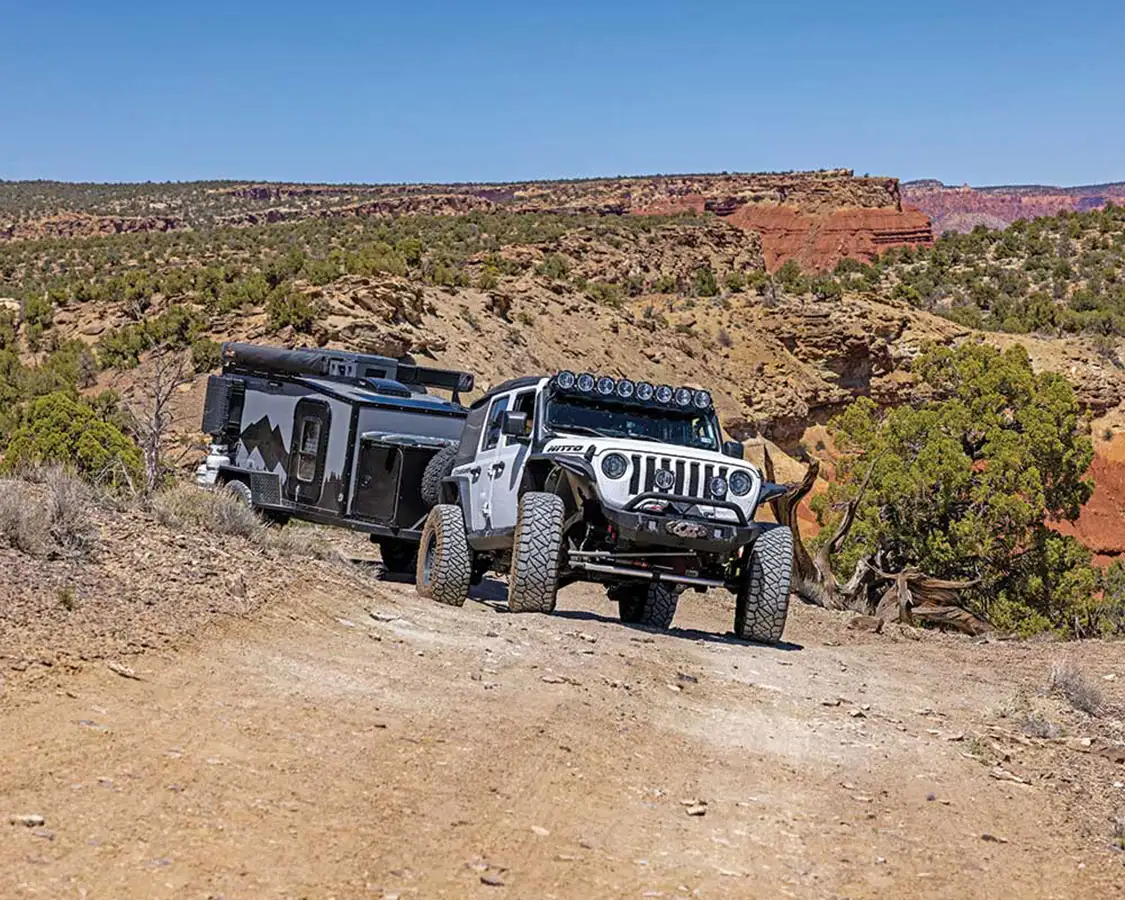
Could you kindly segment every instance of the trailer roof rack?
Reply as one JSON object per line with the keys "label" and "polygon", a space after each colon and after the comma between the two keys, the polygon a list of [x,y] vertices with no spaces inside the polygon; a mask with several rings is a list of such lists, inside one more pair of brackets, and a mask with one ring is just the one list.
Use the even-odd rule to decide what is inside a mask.
{"label": "trailer roof rack", "polygon": [[221,355],[224,369],[246,370],[266,374],[273,373],[313,376],[352,384],[379,385],[382,393],[395,393],[388,385],[394,383],[452,391],[454,403],[459,402],[460,392],[473,390],[474,376],[467,372],[419,366],[408,360],[376,355],[334,350],[294,349],[234,342],[222,344]]}

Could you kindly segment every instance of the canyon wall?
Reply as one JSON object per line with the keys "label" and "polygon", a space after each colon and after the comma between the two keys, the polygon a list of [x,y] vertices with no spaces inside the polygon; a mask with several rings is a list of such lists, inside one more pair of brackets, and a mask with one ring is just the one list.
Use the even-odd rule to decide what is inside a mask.
{"label": "canyon wall", "polygon": [[934,232],[939,235],[948,231],[967,232],[980,225],[992,228],[1003,228],[1017,220],[1054,215],[1063,211],[1080,211],[1101,208],[1108,203],[1125,204],[1125,183],[1119,183],[1062,188],[1046,186],[953,187],[932,180],[905,183],[901,188],[905,203],[922,211],[932,219]]}

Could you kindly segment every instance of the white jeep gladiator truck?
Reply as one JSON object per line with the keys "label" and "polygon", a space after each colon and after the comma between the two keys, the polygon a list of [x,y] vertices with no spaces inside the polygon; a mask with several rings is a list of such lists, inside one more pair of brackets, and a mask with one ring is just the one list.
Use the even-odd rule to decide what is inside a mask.
{"label": "white jeep gladiator truck", "polygon": [[418,593],[449,605],[462,605],[472,585],[490,570],[509,574],[509,605],[512,612],[553,612],[559,587],[579,580],[604,584],[623,621],[659,628],[671,626],[681,591],[723,588],[736,595],[735,634],[744,639],[773,644],[781,639],[787,615],[793,546],[789,528],[754,520],[758,506],[786,489],[764,482],[758,468],[744,461],[741,443],[724,442],[709,392],[566,371],[551,376],[519,378],[497,386],[471,406],[459,444],[435,456],[425,474],[422,493],[434,506],[424,526],[417,566]]}

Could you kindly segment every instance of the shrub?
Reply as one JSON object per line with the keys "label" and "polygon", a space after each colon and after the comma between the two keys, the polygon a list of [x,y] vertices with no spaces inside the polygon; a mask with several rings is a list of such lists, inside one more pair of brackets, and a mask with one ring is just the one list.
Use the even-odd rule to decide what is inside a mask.
{"label": "shrub", "polygon": [[616,284],[607,282],[589,282],[586,291],[590,299],[614,308],[620,308],[624,302],[624,297],[620,286]]}
{"label": "shrub", "polygon": [[209,533],[238,537],[281,553],[327,559],[339,559],[339,555],[316,529],[294,525],[281,528],[271,527],[255,512],[226,489],[206,490],[192,485],[176,484],[154,495],[151,500],[152,512],[160,524],[177,529],[198,529]]}
{"label": "shrub", "polygon": [[20,479],[4,478],[0,480],[0,536],[9,547],[29,555],[41,555],[49,543],[49,523],[45,511],[32,495],[30,486]]}
{"label": "shrub", "polygon": [[789,259],[778,270],[775,277],[777,282],[788,292],[796,294],[804,294],[808,289],[809,285],[808,281],[802,273],[800,266],[795,260]]}
{"label": "shrub", "polygon": [[136,484],[141,472],[141,455],[135,443],[115,424],[101,417],[95,407],[87,401],[63,392],[55,392],[31,401],[20,413],[19,423],[12,434],[0,463],[0,471],[10,472],[36,466],[55,464],[71,467],[85,478],[119,487]]}
{"label": "shrub", "polygon": [[29,555],[42,555],[53,552],[76,556],[86,556],[96,547],[97,531],[91,515],[93,497],[89,486],[57,467],[32,475],[41,475],[42,485],[36,485],[22,478],[0,478],[0,536],[12,548]]}
{"label": "shrub", "polygon": [[553,281],[562,280],[566,278],[569,272],[569,263],[566,257],[560,254],[555,253],[547,256],[536,268],[537,273],[546,278]]}
{"label": "shrub", "polygon": [[697,268],[693,275],[693,291],[696,296],[703,297],[713,297],[719,295],[719,288],[713,270],[708,266],[702,266]]}
{"label": "shrub", "polygon": [[1095,716],[1100,713],[1104,705],[1104,699],[1099,689],[1088,680],[1082,671],[1069,661],[1061,661],[1052,665],[1048,682],[1048,690],[1065,698],[1075,709]]}
{"label": "shrub", "polygon": [[272,291],[267,302],[267,313],[271,327],[278,329],[290,327],[299,332],[310,333],[316,321],[318,314],[317,306],[303,293],[292,286],[283,285]]}
{"label": "shrub", "polygon": [[178,528],[188,527],[201,529],[215,534],[235,536],[255,540],[261,540],[266,526],[259,516],[227,490],[208,491],[194,486],[177,484],[162,492],[155,494],[152,500],[153,513],[160,524]]}
{"label": "shrub", "polygon": [[1029,633],[1047,628],[1073,628],[1075,617],[1085,617],[1097,585],[1088,550],[1075,540],[1049,529],[1047,521],[1074,520],[1092,491],[1085,475],[1094,453],[1071,385],[1059,375],[1033,372],[1026,350],[1019,346],[1002,353],[982,344],[969,343],[954,350],[943,348],[928,351],[915,362],[914,371],[932,392],[933,400],[880,413],[873,401],[862,397],[832,422],[836,445],[844,454],[838,463],[839,481],[820,502],[822,511],[859,495],[861,482],[870,477],[839,563],[839,570],[851,571],[859,560],[877,555],[888,572],[915,566],[938,578],[978,582],[965,599],[997,627]]}
{"label": "shrub", "polygon": [[203,337],[195,340],[191,346],[191,361],[194,372],[198,374],[215,370],[221,363],[221,345],[210,338]]}

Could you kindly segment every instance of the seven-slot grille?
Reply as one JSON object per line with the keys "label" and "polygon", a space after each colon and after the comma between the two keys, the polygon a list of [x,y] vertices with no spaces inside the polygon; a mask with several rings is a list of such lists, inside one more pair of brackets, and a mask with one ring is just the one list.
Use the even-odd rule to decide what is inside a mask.
{"label": "seven-slot grille", "polygon": [[635,495],[640,493],[657,491],[655,484],[655,474],[660,469],[668,469],[675,474],[675,485],[668,493],[702,499],[711,499],[706,487],[716,474],[726,478],[728,474],[728,467],[652,455],[633,454],[631,458],[632,466],[629,488],[630,494]]}

